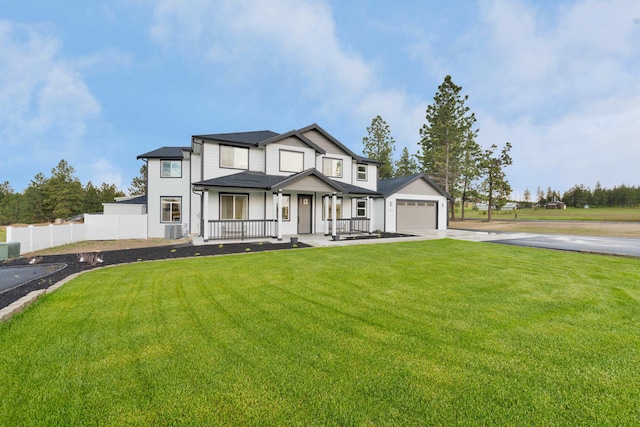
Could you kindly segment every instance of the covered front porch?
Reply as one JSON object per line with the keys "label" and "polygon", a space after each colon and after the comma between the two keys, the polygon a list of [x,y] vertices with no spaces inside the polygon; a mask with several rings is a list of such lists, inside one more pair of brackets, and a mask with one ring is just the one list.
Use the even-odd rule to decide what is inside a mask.
{"label": "covered front porch", "polygon": [[371,233],[380,228],[373,217],[374,211],[373,203],[378,194],[372,191],[338,183],[313,170],[290,176],[270,176],[253,172],[245,172],[228,177],[215,179],[194,184],[194,191],[200,191],[202,200],[201,237],[206,241],[221,241],[270,238],[281,240],[286,235],[322,234],[335,237],[346,234]]}

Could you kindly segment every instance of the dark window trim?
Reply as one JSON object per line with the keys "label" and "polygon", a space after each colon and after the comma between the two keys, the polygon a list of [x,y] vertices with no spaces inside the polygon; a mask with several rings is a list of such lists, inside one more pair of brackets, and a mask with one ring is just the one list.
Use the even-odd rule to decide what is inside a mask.
{"label": "dark window trim", "polygon": [[324,161],[328,159],[330,160],[334,160],[342,162],[341,171],[340,169],[341,174],[339,176],[337,175],[325,175],[329,177],[336,178],[343,178],[344,176],[344,167],[345,163],[344,159],[340,158],[328,157],[323,157],[322,172],[324,175]]}
{"label": "dark window trim", "polygon": [[[222,169],[248,170],[250,169],[250,149],[246,147],[241,147],[232,145],[224,144],[219,144],[219,167]],[[247,151],[247,167],[245,168],[235,167],[223,166],[222,163],[222,147],[228,147],[236,149],[242,149]]]}
{"label": "dark window trim", "polygon": [[219,198],[218,202],[219,206],[219,214],[218,216],[220,220],[231,220],[229,219],[222,219],[222,205],[221,201],[223,195],[230,196],[228,195],[237,196],[246,196],[247,198],[247,220],[250,220],[249,215],[250,193],[246,193],[226,192],[220,192],[219,194]]}
{"label": "dark window trim", "polygon": [[[279,149],[279,171],[281,172],[285,172],[296,173],[304,171],[304,152],[296,151],[295,150]],[[301,154],[302,156],[302,165],[301,170],[286,170],[282,168],[282,164],[281,153],[284,152],[288,152],[292,153]]]}
{"label": "dark window trim", "polygon": [[[292,198],[291,194],[282,194],[283,198],[285,197],[289,197],[289,218],[287,219],[282,219],[283,222],[289,222],[291,221],[292,211],[292,204],[291,202]],[[276,199],[277,201],[277,198]]]}
{"label": "dark window trim", "polygon": [[[160,159],[160,178],[182,178],[182,168],[183,170],[182,160],[176,159]],[[179,162],[180,164],[180,175],[178,176],[163,176],[163,169],[162,165],[164,161],[175,162]]]}
{"label": "dark window trim", "polygon": [[[160,223],[163,224],[180,224],[183,222],[184,216],[183,209],[182,196],[171,196],[163,195],[165,196],[160,196]],[[163,221],[162,216],[163,212],[162,208],[163,204],[162,200],[166,198],[180,199],[180,220],[179,222],[173,221]]]}
{"label": "dark window trim", "polygon": [[[359,218],[367,218],[368,205],[366,199],[356,199],[356,217]],[[364,215],[359,215],[358,212],[359,209],[358,204],[360,202],[364,203]]]}
{"label": "dark window trim", "polygon": [[[356,177],[357,181],[368,181],[368,167],[366,164],[358,163],[356,165]],[[364,171],[365,177],[366,178],[362,179],[359,177],[359,170],[358,170],[361,166],[364,167]]]}

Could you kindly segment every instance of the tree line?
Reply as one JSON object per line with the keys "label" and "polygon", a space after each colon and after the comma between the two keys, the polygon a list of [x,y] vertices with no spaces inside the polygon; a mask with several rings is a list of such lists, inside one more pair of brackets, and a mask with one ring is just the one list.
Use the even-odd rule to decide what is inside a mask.
{"label": "tree line", "polygon": [[575,185],[564,193],[561,200],[569,207],[583,207],[588,204],[591,207],[636,207],[640,206],[640,187],[622,185],[614,187],[610,189],[602,187],[599,181],[593,190],[583,185]]}
{"label": "tree line", "polygon": [[[451,76],[446,76],[443,82],[438,88],[432,103],[427,108],[425,115],[426,122],[419,130],[420,138],[418,152],[411,154],[407,147],[403,148],[398,161],[394,161],[395,141],[391,134],[388,124],[378,115],[372,121],[371,126],[367,127],[367,136],[363,137],[364,155],[381,163],[378,172],[381,179],[424,173],[451,196],[462,201],[462,219],[464,219],[464,206],[467,201],[484,200],[489,204],[488,219],[491,220],[492,209],[499,209],[507,203],[511,188],[504,169],[513,163],[510,154],[511,144],[507,141],[501,149],[495,144],[488,149],[481,149],[476,139],[479,130],[475,127],[476,117],[465,104],[469,95],[461,95],[462,88],[453,82]],[[453,220],[455,216],[454,203],[450,203],[450,215]]]}
{"label": "tree line", "polygon": [[74,176],[75,170],[66,160],[61,160],[56,167],[51,170],[51,176],[47,177],[43,173],[38,173],[22,193],[14,192],[8,181],[0,184],[0,225],[23,223],[29,224],[51,222],[59,218],[65,219],[81,213],[102,212],[103,208],[102,203],[111,202],[117,197],[126,195],[113,184],[102,183],[98,188],[90,182],[83,186],[78,178]]}

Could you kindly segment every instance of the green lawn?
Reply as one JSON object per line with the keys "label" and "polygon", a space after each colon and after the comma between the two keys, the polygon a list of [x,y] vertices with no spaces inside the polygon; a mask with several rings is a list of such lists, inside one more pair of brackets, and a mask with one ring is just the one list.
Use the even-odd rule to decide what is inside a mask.
{"label": "green lawn", "polygon": [[[634,222],[640,222],[640,208],[593,208],[589,209],[579,208],[569,208],[561,210],[539,208],[535,209],[522,209],[515,211],[494,211],[492,214],[494,219],[515,219],[515,213],[518,220],[561,220],[584,221],[611,221]],[[479,211],[465,208],[465,219],[487,219],[487,211]],[[456,218],[460,218],[461,212],[460,208],[456,208]]]}
{"label": "green lawn", "polygon": [[80,276],[0,327],[0,425],[545,425],[640,425],[640,260],[521,248],[479,243],[444,240],[312,249],[146,263],[103,269]]}

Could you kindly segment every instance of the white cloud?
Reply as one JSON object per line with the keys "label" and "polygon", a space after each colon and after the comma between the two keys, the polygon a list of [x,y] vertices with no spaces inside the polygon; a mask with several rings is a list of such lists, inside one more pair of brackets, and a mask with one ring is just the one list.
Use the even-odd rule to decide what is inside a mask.
{"label": "white cloud", "polygon": [[90,164],[90,170],[84,171],[86,175],[90,177],[89,180],[97,187],[104,183],[109,184],[115,184],[117,188],[121,189],[125,192],[129,183],[124,182],[122,170],[107,159],[100,159]]}
{"label": "white cloud", "polygon": [[51,35],[48,27],[19,25],[4,21],[0,21],[0,120],[0,135],[4,146],[8,148],[7,152],[16,154],[3,157],[0,162],[27,161],[29,157],[24,155],[27,151],[37,157],[50,158],[51,154],[61,148],[76,148],[85,134],[87,123],[99,116],[101,108],[98,102],[90,92],[80,74],[59,56],[60,44],[56,38]]}

